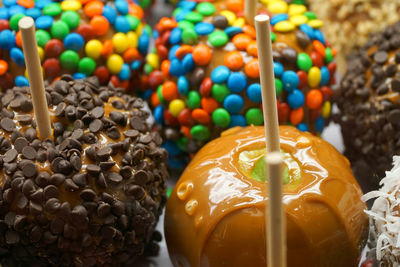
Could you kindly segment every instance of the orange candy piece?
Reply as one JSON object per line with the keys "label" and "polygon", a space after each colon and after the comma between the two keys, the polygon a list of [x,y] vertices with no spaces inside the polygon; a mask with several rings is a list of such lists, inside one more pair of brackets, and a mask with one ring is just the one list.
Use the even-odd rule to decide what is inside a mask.
{"label": "orange candy piece", "polygon": [[235,71],[236,71],[242,68],[244,64],[244,61],[242,56],[240,52],[236,51],[231,51],[227,53],[226,53],[224,57],[224,63],[230,70]]}
{"label": "orange candy piece", "polygon": [[304,109],[301,107],[297,109],[291,111],[290,116],[290,121],[293,125],[297,125],[301,123],[304,117]]}
{"label": "orange candy piece", "polygon": [[206,45],[202,44],[198,44],[193,50],[193,59],[196,64],[201,66],[205,66],[206,65],[211,61],[212,53],[211,49]]}
{"label": "orange candy piece", "polygon": [[170,81],[166,81],[162,86],[162,95],[165,100],[170,101],[171,101],[178,98],[179,96],[179,92],[177,86],[174,82]]}
{"label": "orange candy piece", "polygon": [[258,59],[251,59],[250,61],[245,64],[245,72],[248,77],[253,78],[259,78],[259,64]]}
{"label": "orange candy piece", "polygon": [[123,57],[124,61],[128,63],[130,63],[135,60],[139,59],[140,57],[138,50],[136,48],[130,47],[124,52]]}
{"label": "orange candy piece", "polygon": [[181,131],[185,137],[189,138],[187,139],[192,139],[192,137],[190,131],[191,130],[190,127],[185,126],[181,126]]}
{"label": "orange candy piece", "polygon": [[104,5],[102,2],[98,1],[91,1],[85,5],[83,9],[85,14],[89,17],[91,18],[95,16],[102,15]]}
{"label": "orange candy piece", "polygon": [[22,38],[21,31],[18,31],[16,34],[15,38],[17,46],[22,48]]}
{"label": "orange candy piece", "polygon": [[238,50],[245,51],[248,45],[252,40],[252,38],[246,34],[241,33],[236,35],[235,35],[232,40],[233,43]]}
{"label": "orange candy piece", "polygon": [[306,105],[311,109],[317,109],[321,107],[323,100],[323,95],[320,90],[316,89],[312,89],[307,93],[306,100]]}
{"label": "orange candy piece", "polygon": [[192,111],[192,118],[198,122],[204,124],[206,124],[210,122],[210,115],[203,109],[197,108]]}
{"label": "orange candy piece", "polygon": [[187,54],[192,53],[193,49],[193,47],[189,45],[183,45],[181,46],[177,49],[177,50],[175,54],[177,58],[182,60]]}
{"label": "orange candy piece", "polygon": [[258,52],[256,40],[255,42],[254,40],[250,42],[247,47],[246,50],[249,54],[255,57],[259,56],[258,55]]}
{"label": "orange candy piece", "polygon": [[205,97],[201,99],[201,105],[202,107],[207,113],[212,114],[213,111],[218,108],[218,103],[214,98],[210,97]]}
{"label": "orange candy piece", "polygon": [[32,8],[36,5],[35,4],[33,0],[17,0],[17,4],[20,6],[22,6],[28,9],[31,8]]}
{"label": "orange candy piece", "polygon": [[226,4],[227,8],[228,9],[234,13],[242,11],[244,7],[243,2],[242,0],[226,0]]}
{"label": "orange candy piece", "polygon": [[247,24],[243,26],[242,29],[244,33],[248,35],[252,38],[255,39],[256,37],[256,32],[254,27],[250,25]]}
{"label": "orange candy piece", "polygon": [[312,43],[314,50],[315,50],[325,58],[325,47],[320,41],[316,40],[315,39]]}
{"label": "orange candy piece", "polygon": [[170,18],[165,17],[161,18],[161,19],[159,23],[159,26],[161,26],[162,30],[171,30],[179,25],[178,24],[178,23],[172,19]]}
{"label": "orange candy piece", "polygon": [[103,46],[101,52],[102,57],[107,58],[113,53],[113,45],[112,40],[106,40],[103,44]]}
{"label": "orange candy piece", "polygon": [[8,63],[4,60],[0,60],[0,75],[2,75],[6,73],[8,69]]}
{"label": "orange candy piece", "polygon": [[134,3],[131,3],[129,6],[129,14],[135,16],[141,20],[143,18],[144,14],[143,9],[138,5]]}
{"label": "orange candy piece", "polygon": [[157,107],[160,103],[160,101],[157,93],[155,91],[151,96],[150,102],[151,102],[152,107]]}
{"label": "orange candy piece", "polygon": [[164,60],[161,65],[161,70],[165,77],[168,78],[169,76],[170,61],[168,60]]}
{"label": "orange candy piece", "polygon": [[105,17],[96,15],[90,20],[90,24],[92,27],[95,33],[99,36],[105,35],[107,32],[110,26],[108,21]]}

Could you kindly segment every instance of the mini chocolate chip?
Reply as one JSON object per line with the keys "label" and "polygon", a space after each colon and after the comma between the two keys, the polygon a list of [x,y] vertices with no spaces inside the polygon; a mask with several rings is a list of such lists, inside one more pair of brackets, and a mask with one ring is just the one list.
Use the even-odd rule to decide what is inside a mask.
{"label": "mini chocolate chip", "polygon": [[120,216],[125,213],[125,204],[122,202],[118,200],[116,201],[112,204],[112,208],[111,210],[114,215],[119,216]]}
{"label": "mini chocolate chip", "polygon": [[101,199],[105,202],[109,204],[111,204],[115,201],[114,200],[113,196],[105,192],[102,192],[101,195]]}
{"label": "mini chocolate chip", "polygon": [[388,56],[387,52],[383,51],[379,51],[374,54],[374,61],[379,64],[383,65],[387,61],[388,57]]}
{"label": "mini chocolate chip", "polygon": [[82,193],[81,191],[80,196],[83,200],[88,201],[93,201],[95,199],[96,195],[96,193],[91,189],[84,189],[86,190],[82,190]]}
{"label": "mini chocolate chip", "polygon": [[34,183],[31,179],[27,179],[24,183],[22,189],[23,194],[27,196],[29,196],[35,191],[35,187]]}
{"label": "mini chocolate chip", "polygon": [[6,231],[5,236],[5,242],[9,245],[13,245],[18,244],[20,240],[20,236],[19,235],[16,231],[10,229]]}
{"label": "mini chocolate chip", "polygon": [[128,130],[125,132],[124,133],[125,136],[128,137],[135,138],[139,135],[139,131],[131,129],[129,130]]}
{"label": "mini chocolate chip", "polygon": [[67,106],[68,105],[64,102],[62,102],[58,104],[55,110],[55,113],[54,113],[56,117],[64,117],[65,115],[65,110]]}
{"label": "mini chocolate chip", "polygon": [[44,202],[45,200],[44,196],[43,189],[39,188],[40,189],[35,190],[35,192],[34,192],[30,195],[30,199],[35,202],[40,204]]}
{"label": "mini chocolate chip", "polygon": [[107,216],[110,212],[111,210],[111,206],[107,203],[103,203],[99,204],[99,205],[97,209],[97,213],[99,217],[103,218]]}
{"label": "mini chocolate chip", "polygon": [[110,115],[110,119],[117,123],[119,123],[124,119],[124,115],[120,112],[112,111],[111,113],[110,111],[109,117]]}
{"label": "mini chocolate chip", "polygon": [[388,119],[392,124],[396,125],[400,125],[400,110],[396,109],[391,111],[390,111],[388,115]]}
{"label": "mini chocolate chip", "polygon": [[81,205],[76,205],[71,212],[71,218],[72,220],[76,220],[78,222],[85,221],[83,220],[87,219],[87,215],[88,215],[87,211],[85,207]]}
{"label": "mini chocolate chip", "polygon": [[117,173],[116,173],[113,172],[109,173],[107,177],[108,179],[109,180],[114,183],[120,183],[123,179],[123,177]]}
{"label": "mini chocolate chip", "polygon": [[101,120],[97,119],[93,120],[89,125],[89,129],[92,133],[96,133],[100,131],[103,127],[103,124]]}
{"label": "mini chocolate chip", "polygon": [[134,175],[134,180],[136,184],[144,186],[142,185],[144,185],[148,182],[149,178],[148,180],[148,174],[144,171],[141,170],[137,172]]}
{"label": "mini chocolate chip", "polygon": [[117,127],[113,126],[111,128],[107,129],[106,133],[109,138],[116,140],[120,138],[121,136],[121,135]]}
{"label": "mini chocolate chip", "polygon": [[66,179],[64,183],[65,189],[65,190],[69,192],[73,192],[79,190],[79,187],[74,183],[72,179]]}
{"label": "mini chocolate chip", "polygon": [[35,176],[37,173],[37,168],[34,162],[32,161],[28,161],[30,162],[25,163],[22,169],[24,176],[29,178]]}
{"label": "mini chocolate chip", "polygon": [[104,147],[99,149],[96,154],[98,158],[102,161],[103,161],[107,160],[110,156],[112,152],[112,151],[111,147],[107,146]]}
{"label": "mini chocolate chip", "polygon": [[115,166],[115,162],[100,162],[100,164],[99,165],[102,171],[106,171],[110,169],[114,166]]}
{"label": "mini chocolate chip", "polygon": [[36,156],[36,160],[42,163],[46,161],[47,159],[47,154],[46,150],[45,150],[41,148],[38,151]]}
{"label": "mini chocolate chip", "polygon": [[130,124],[133,129],[140,131],[144,131],[146,128],[144,121],[140,118],[138,117],[134,117],[130,119]]}
{"label": "mini chocolate chip", "polygon": [[126,193],[129,196],[131,196],[138,200],[141,200],[145,194],[144,190],[141,186],[137,185],[136,185],[131,184],[127,186]]}
{"label": "mini chocolate chip", "polygon": [[393,79],[391,83],[392,89],[394,92],[400,92],[400,80],[398,79]]}
{"label": "mini chocolate chip", "polygon": [[21,190],[25,179],[22,177],[18,178],[14,178],[11,182],[11,188],[15,191],[19,191]]}
{"label": "mini chocolate chip", "polygon": [[124,109],[125,107],[123,103],[121,101],[117,100],[113,100],[112,102],[112,106],[116,109]]}
{"label": "mini chocolate chip", "polygon": [[14,224],[13,226],[16,231],[23,231],[25,225],[27,224],[28,220],[26,216],[24,215],[17,215],[15,218]]}
{"label": "mini chocolate chip", "polygon": [[104,109],[101,107],[95,107],[95,108],[91,110],[91,112],[94,118],[99,119],[101,119],[104,115]]}
{"label": "mini chocolate chip", "polygon": [[32,142],[33,140],[37,138],[37,133],[35,129],[31,128],[29,128],[25,133],[25,137],[26,137],[28,141]]}
{"label": "mini chocolate chip", "polygon": [[33,147],[29,146],[25,146],[22,150],[22,155],[25,159],[34,160],[36,157],[36,151]]}
{"label": "mini chocolate chip", "polygon": [[30,201],[29,204],[29,212],[34,215],[38,215],[42,213],[43,209],[43,208],[40,204]]}
{"label": "mini chocolate chip", "polygon": [[150,134],[146,134],[141,136],[140,135],[139,142],[146,144],[150,143],[152,140],[152,138]]}
{"label": "mini chocolate chip", "polygon": [[115,236],[116,232],[116,229],[110,226],[103,226],[101,230],[101,234],[104,239],[111,239]]}
{"label": "mini chocolate chip", "polygon": [[44,188],[44,194],[45,200],[47,200],[51,198],[58,198],[59,193],[58,192],[58,188],[54,185],[49,185]]}
{"label": "mini chocolate chip", "polygon": [[19,137],[15,140],[14,144],[15,148],[19,154],[20,153],[21,153],[23,148],[27,146],[30,143],[26,140],[27,139],[23,137]]}
{"label": "mini chocolate chip", "polygon": [[28,199],[23,195],[19,195],[21,196],[17,197],[16,202],[16,206],[20,209],[24,209],[28,204]]}
{"label": "mini chocolate chip", "polygon": [[84,173],[78,173],[80,174],[75,174],[72,178],[72,179],[76,185],[80,186],[78,187],[83,187],[87,185],[87,175]]}
{"label": "mini chocolate chip", "polygon": [[50,244],[54,243],[57,239],[57,236],[52,234],[51,232],[47,231],[43,234],[43,240],[45,244]]}
{"label": "mini chocolate chip", "polygon": [[93,164],[89,164],[88,166],[87,164],[87,169],[88,173],[95,176],[99,175],[100,171],[101,173],[101,168],[97,165]]}
{"label": "mini chocolate chip", "polygon": [[59,209],[61,205],[60,201],[56,198],[51,198],[47,200],[44,207],[46,211],[52,214],[56,213]]}
{"label": "mini chocolate chip", "polygon": [[19,115],[17,118],[17,121],[22,125],[28,125],[32,123],[32,119],[33,119],[31,115],[27,114],[23,115]]}
{"label": "mini chocolate chip", "polygon": [[79,129],[74,130],[72,133],[71,138],[78,140],[81,140],[84,136],[84,132],[83,130],[79,128]]}
{"label": "mini chocolate chip", "polygon": [[12,119],[8,118],[3,118],[2,120],[1,118],[0,125],[2,128],[3,129],[8,132],[12,132],[15,128],[15,125]]}
{"label": "mini chocolate chip", "polygon": [[50,177],[49,178],[49,182],[54,185],[57,186],[61,185],[65,180],[65,175],[64,175],[60,173],[56,173],[54,174]]}
{"label": "mini chocolate chip", "polygon": [[120,170],[120,172],[121,176],[125,179],[130,179],[133,175],[133,171],[132,167],[128,166],[123,166]]}
{"label": "mini chocolate chip", "polygon": [[108,185],[106,180],[104,174],[101,172],[98,176],[96,180],[96,184],[100,187],[103,188],[107,188]]}
{"label": "mini chocolate chip", "polygon": [[14,161],[17,157],[18,153],[16,149],[10,149],[12,150],[8,150],[4,155],[3,158],[3,162],[5,163],[9,163]]}
{"label": "mini chocolate chip", "polygon": [[60,208],[58,212],[58,216],[64,220],[68,220],[69,217],[71,212],[71,208],[70,203],[66,202],[63,202],[60,207]]}
{"label": "mini chocolate chip", "polygon": [[55,217],[52,221],[51,219],[49,230],[55,235],[61,234],[63,232],[64,228],[64,224],[65,224],[63,220],[57,217]]}
{"label": "mini chocolate chip", "polygon": [[384,83],[380,85],[377,90],[378,95],[383,95],[387,93],[388,93],[389,89],[389,86],[388,88],[387,84]]}

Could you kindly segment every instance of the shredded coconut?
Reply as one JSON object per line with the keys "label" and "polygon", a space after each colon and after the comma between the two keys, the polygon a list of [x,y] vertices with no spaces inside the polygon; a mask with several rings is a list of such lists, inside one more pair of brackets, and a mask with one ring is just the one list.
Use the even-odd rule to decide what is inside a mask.
{"label": "shredded coconut", "polygon": [[379,191],[373,191],[366,194],[362,197],[363,202],[376,198],[371,209],[364,212],[372,219],[377,236],[376,255],[377,259],[391,266],[398,267],[400,266],[400,218],[399,214],[400,210],[400,156],[393,156],[393,168],[385,173],[386,175],[380,182],[381,187]]}

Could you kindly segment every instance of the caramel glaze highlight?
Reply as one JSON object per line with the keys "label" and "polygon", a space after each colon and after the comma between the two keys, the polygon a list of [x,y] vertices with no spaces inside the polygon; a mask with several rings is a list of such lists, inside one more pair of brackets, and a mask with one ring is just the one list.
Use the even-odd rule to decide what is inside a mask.
{"label": "caramel glaze highlight", "polygon": [[[265,206],[266,184],[254,180],[242,175],[237,164],[240,151],[258,149],[265,146],[264,127],[233,128],[223,136],[209,143],[198,152],[176,185],[167,203],[165,222],[165,235],[171,260],[175,266],[266,266],[265,229],[264,214]],[[303,133],[290,126],[280,126],[280,135],[281,149],[291,154],[298,163],[301,169],[302,180],[299,186],[294,187],[289,184],[284,186],[283,198],[287,222],[288,266],[355,266],[367,227],[367,220],[363,212],[365,205],[360,199],[362,192],[352,174],[348,160],[327,142],[308,133]]]}

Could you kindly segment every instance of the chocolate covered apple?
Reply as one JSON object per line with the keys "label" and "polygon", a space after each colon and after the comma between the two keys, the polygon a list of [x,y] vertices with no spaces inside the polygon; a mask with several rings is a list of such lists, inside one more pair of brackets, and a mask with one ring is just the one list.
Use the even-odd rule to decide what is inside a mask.
{"label": "chocolate covered apple", "polygon": [[[169,252],[174,266],[266,266],[265,227],[265,201],[266,189],[264,169],[265,141],[264,128],[253,126],[244,128],[233,128],[201,149],[191,162],[176,185],[167,203],[165,222],[165,234]],[[364,213],[365,205],[360,199],[362,192],[352,174],[349,162],[328,143],[308,133],[303,133],[291,126],[280,126],[280,143],[284,160],[283,169],[283,200],[287,223],[287,254],[288,266],[355,266],[362,246],[367,228],[367,220]]]}

